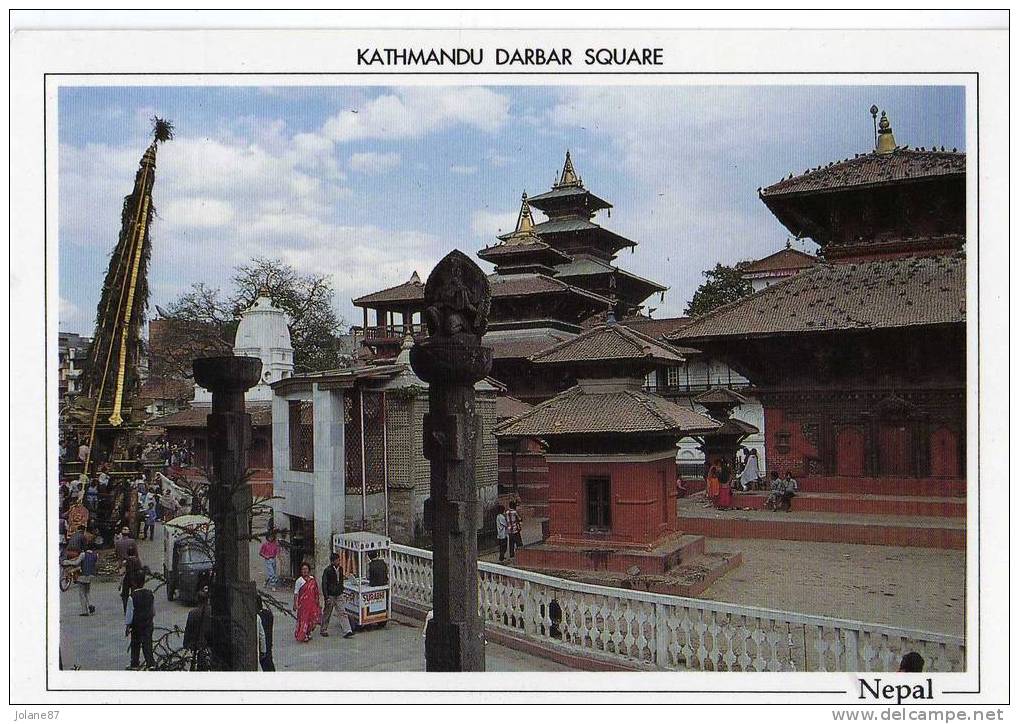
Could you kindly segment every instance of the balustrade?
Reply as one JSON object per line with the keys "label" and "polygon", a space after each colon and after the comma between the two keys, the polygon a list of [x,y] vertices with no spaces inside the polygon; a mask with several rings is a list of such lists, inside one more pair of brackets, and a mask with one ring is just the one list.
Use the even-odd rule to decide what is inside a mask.
{"label": "balustrade", "polygon": [[[927,671],[963,671],[965,667],[965,643],[962,637],[751,607],[581,583],[479,561],[479,613],[487,627],[551,649],[648,670],[875,672],[895,671],[903,654],[915,650],[925,658]],[[394,544],[391,578],[393,599],[424,609],[431,608],[432,564],[430,551]]]}

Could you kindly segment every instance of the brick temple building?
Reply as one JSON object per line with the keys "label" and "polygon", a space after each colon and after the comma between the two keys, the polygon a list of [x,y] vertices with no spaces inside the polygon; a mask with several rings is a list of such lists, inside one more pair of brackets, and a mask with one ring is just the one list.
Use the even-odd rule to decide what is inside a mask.
{"label": "brick temple building", "polygon": [[545,442],[549,484],[547,540],[517,551],[517,565],[542,570],[599,570],[625,572],[636,566],[644,574],[662,574],[694,555],[703,553],[703,540],[682,535],[677,525],[675,470],[676,443],[681,437],[711,434],[721,423],[643,390],[646,372],[661,364],[678,362],[680,358],[666,345],[612,321],[530,357],[538,368],[564,369],[577,378],[577,385],[495,427],[499,439],[539,439]]}
{"label": "brick temple building", "polygon": [[761,200],[796,237],[809,237],[820,245],[823,260],[740,301],[709,312],[668,336],[677,344],[694,347],[725,361],[753,383],[764,407],[767,455],[772,469],[791,470],[806,491],[948,496],[965,493],[966,425],[966,156],[962,152],[896,146],[888,118],[882,117],[876,150],[787,178],[759,191]]}

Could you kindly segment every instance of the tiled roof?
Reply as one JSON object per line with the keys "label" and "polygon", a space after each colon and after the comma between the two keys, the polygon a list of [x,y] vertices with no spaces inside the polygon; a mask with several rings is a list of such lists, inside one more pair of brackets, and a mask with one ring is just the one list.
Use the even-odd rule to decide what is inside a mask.
{"label": "tiled roof", "polygon": [[613,205],[582,187],[578,186],[562,186],[555,187],[549,191],[529,198],[530,204],[536,208],[543,209],[547,204],[544,202],[551,201],[558,201],[565,198],[575,197],[579,200],[580,197],[588,196],[587,208],[594,210],[609,208]]}
{"label": "tiled roof", "polygon": [[742,404],[746,402],[746,398],[737,392],[726,387],[717,386],[697,395],[693,399],[694,402],[705,406],[716,404]]}
{"label": "tiled roof", "polygon": [[503,258],[521,255],[543,255],[563,261],[567,261],[571,258],[566,254],[542,241],[535,239],[534,241],[523,243],[502,243],[481,249],[477,254],[480,258],[497,263],[506,263]]}
{"label": "tiled roof", "polygon": [[171,400],[179,400],[192,399],[194,392],[194,383],[185,380],[163,377],[151,377],[142,384],[137,397],[144,398]]}
{"label": "tiled roof", "polygon": [[534,407],[524,414],[495,426],[494,431],[498,436],[525,437],[550,437],[562,435],[593,434],[645,434],[650,433],[699,434],[717,429],[720,424],[705,416],[637,388],[606,392],[588,392],[578,385]]}
{"label": "tiled roof", "polygon": [[569,363],[590,361],[644,360],[678,363],[684,361],[672,348],[642,333],[617,323],[596,326],[587,330],[575,337],[532,355],[531,361],[540,364]]}
{"label": "tiled roof", "polygon": [[[212,412],[210,407],[190,407],[175,413],[151,419],[146,424],[150,426],[169,428],[185,427],[190,428],[202,428],[206,427],[208,415]],[[251,415],[253,426],[271,426],[271,403],[246,403],[246,412]]]}
{"label": "tiled roof", "polygon": [[822,263],[749,296],[701,316],[668,337],[680,342],[705,338],[877,328],[891,328],[964,322],[966,293],[965,257],[961,254],[950,256],[915,257],[857,263]]}
{"label": "tiled roof", "polygon": [[964,175],[966,170],[966,153],[953,151],[920,150],[909,148],[899,148],[889,154],[868,153],[805,172],[799,175],[784,179],[760,191],[762,199],[790,194],[817,192],[950,175]]}
{"label": "tiled roof", "polygon": [[609,306],[612,304],[611,300],[595,293],[584,290],[560,280],[542,274],[525,274],[503,275],[494,274],[489,276],[493,297],[525,296],[534,294],[549,293],[563,293],[584,296]]}
{"label": "tiled roof", "polygon": [[625,318],[618,323],[654,338],[662,338],[687,325],[692,321],[691,317],[658,318],[639,317]]}
{"label": "tiled roof", "polygon": [[521,335],[503,336],[490,333],[483,338],[482,344],[493,349],[493,359],[525,359],[538,352],[548,348],[572,337],[572,335],[562,332],[553,332],[546,330],[536,330],[533,335]]}
{"label": "tiled roof", "polygon": [[381,290],[352,300],[354,306],[363,306],[372,304],[406,302],[424,302],[424,284],[420,282],[408,281],[396,286]]}
{"label": "tiled roof", "polygon": [[557,276],[566,278],[574,276],[581,276],[614,273],[638,283],[652,288],[657,291],[666,291],[667,287],[614,266],[604,261],[589,257],[575,258],[572,262],[556,266]]}
{"label": "tiled roof", "polygon": [[496,399],[496,420],[499,421],[511,419],[519,416],[530,410],[533,406],[514,397],[506,395],[499,395]]}
{"label": "tiled roof", "polygon": [[[522,296],[545,293],[569,293],[583,296],[610,306],[612,301],[595,293],[587,291],[546,275],[536,274],[523,274],[505,275],[491,274],[489,278],[493,297],[508,296]],[[353,304],[359,306],[370,306],[374,304],[414,303],[418,305],[424,302],[424,284],[413,282],[406,282],[400,285],[354,299]]]}
{"label": "tiled roof", "polygon": [[816,257],[798,250],[789,248],[784,248],[779,251],[751,263],[742,269],[743,273],[752,274],[774,271],[795,270],[803,269],[818,265],[819,261]]}

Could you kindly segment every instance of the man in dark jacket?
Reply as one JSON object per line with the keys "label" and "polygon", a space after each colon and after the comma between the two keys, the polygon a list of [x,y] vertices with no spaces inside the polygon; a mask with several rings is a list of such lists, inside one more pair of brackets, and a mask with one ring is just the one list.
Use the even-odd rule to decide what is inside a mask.
{"label": "man in dark jacket", "polygon": [[209,593],[208,586],[203,586],[197,596],[197,605],[189,613],[186,621],[183,639],[183,647],[192,653],[190,671],[211,671],[211,652],[209,646],[209,639],[211,627],[211,613],[208,599]]}
{"label": "man in dark jacket", "polygon": [[388,572],[388,565],[381,557],[378,551],[372,551],[368,554],[370,560],[368,570],[369,585],[375,587],[387,585],[389,581]]}
{"label": "man in dark jacket", "polygon": [[130,636],[131,665],[128,669],[135,670],[140,668],[140,653],[144,653],[146,665],[149,669],[155,668],[155,662],[153,654],[152,641],[154,622],[154,596],[151,590],[144,588],[144,575],[136,574],[130,580],[132,591],[128,601],[125,616],[125,636]]}
{"label": "man in dark jacket", "polygon": [[328,637],[328,628],[333,608],[338,607],[338,616],[340,623],[340,627],[344,632],[344,638],[351,638],[354,634],[345,610],[346,596],[344,589],[344,577],[339,554],[333,552],[330,557],[330,565],[324,569],[322,576],[322,591],[325,602],[320,634],[324,637]]}

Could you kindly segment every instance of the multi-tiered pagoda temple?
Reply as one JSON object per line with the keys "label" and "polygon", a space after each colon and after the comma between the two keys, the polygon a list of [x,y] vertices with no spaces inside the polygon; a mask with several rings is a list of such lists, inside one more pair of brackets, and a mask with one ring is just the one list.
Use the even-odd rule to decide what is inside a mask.
{"label": "multi-tiered pagoda temple", "polygon": [[876,150],[784,179],[760,191],[761,200],[794,235],[816,240],[825,261],[734,303],[708,313],[668,337],[677,344],[690,345],[727,361],[757,387],[765,412],[767,458],[772,469],[791,470],[807,491],[849,491],[940,496],[957,494],[965,490],[966,430],[966,302],[965,233],[966,155],[961,152],[897,146],[888,119],[882,116]]}
{"label": "multi-tiered pagoda temple", "polygon": [[[549,192],[530,198],[524,195],[514,230],[499,237],[499,242],[478,251],[478,256],[496,267],[489,279],[492,286],[492,310],[484,344],[493,348],[494,361],[492,375],[507,386],[510,395],[530,402],[543,400],[576,383],[567,373],[536,369],[527,358],[535,353],[569,339],[586,328],[613,316],[618,319],[639,315],[648,296],[665,291],[667,287],[617,268],[613,263],[619,251],[637,244],[591,221],[599,211],[611,208],[611,204],[585,189],[568,151],[560,177]],[[423,307],[424,287],[416,273],[406,283],[355,299],[353,303],[364,310],[364,342],[378,360],[394,359],[405,335],[421,335],[420,314]],[[531,207],[544,211],[547,220],[535,223]],[[376,325],[370,325],[369,312],[374,311]]]}

